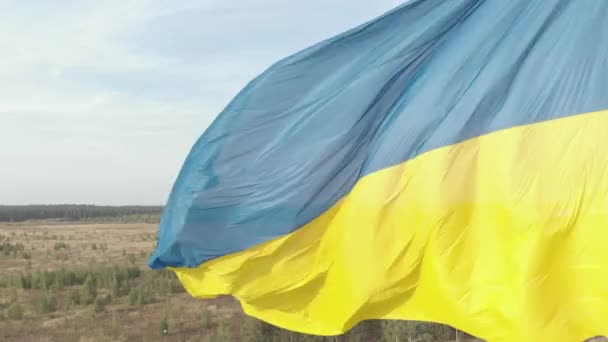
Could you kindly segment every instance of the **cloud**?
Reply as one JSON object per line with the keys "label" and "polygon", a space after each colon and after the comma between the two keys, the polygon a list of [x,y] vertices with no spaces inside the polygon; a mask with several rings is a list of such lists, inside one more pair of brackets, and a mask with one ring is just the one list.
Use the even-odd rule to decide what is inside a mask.
{"label": "cloud", "polygon": [[225,2],[217,0],[187,1],[139,0],[111,1],[74,1],[32,2],[0,0],[0,76],[3,80],[0,97],[0,203],[163,204],[181,164],[192,144],[218,113],[247,82],[277,60],[371,18],[397,5],[394,1],[331,1],[312,0],[307,2],[270,0]]}

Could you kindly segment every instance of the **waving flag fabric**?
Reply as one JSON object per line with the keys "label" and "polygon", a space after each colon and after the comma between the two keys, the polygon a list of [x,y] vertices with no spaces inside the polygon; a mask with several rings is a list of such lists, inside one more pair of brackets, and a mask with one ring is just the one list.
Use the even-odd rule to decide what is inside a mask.
{"label": "waving flag fabric", "polygon": [[608,0],[418,0],[404,5],[370,22],[281,60],[244,88],[195,144],[179,175],[160,223],[158,247],[149,262],[151,268],[172,268],[191,295],[204,298],[228,293],[239,299],[246,313],[290,330],[319,335],[339,335],[365,319],[405,319],[445,323],[490,341],[581,341],[589,337],[608,334],[608,72]]}

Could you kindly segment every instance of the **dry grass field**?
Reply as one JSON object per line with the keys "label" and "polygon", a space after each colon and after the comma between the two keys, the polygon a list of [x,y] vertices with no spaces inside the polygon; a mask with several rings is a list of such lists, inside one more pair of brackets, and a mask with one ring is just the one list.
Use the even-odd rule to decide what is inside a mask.
{"label": "dry grass field", "polygon": [[133,258],[138,261],[139,266],[144,267],[147,256],[153,250],[155,242],[156,224],[91,224],[65,223],[48,221],[36,223],[0,224],[0,235],[10,239],[12,244],[24,244],[26,252],[31,255],[31,259],[19,258],[0,258],[0,268],[4,271],[19,271],[25,269],[29,260],[32,268],[57,269],[64,267],[85,267],[93,263],[118,264],[128,262],[128,257]]}
{"label": "dry grass field", "polygon": [[[229,298],[202,301],[193,299],[183,291],[177,281],[171,274],[149,271],[145,263],[155,244],[156,224],[71,224],[51,221],[45,222],[10,224],[0,224],[0,270],[0,341],[205,341],[214,341],[239,335],[239,323],[243,317],[237,302]],[[130,268],[138,271],[140,275],[123,279],[119,290],[102,284],[103,275],[109,274],[111,278]],[[88,304],[83,300],[87,273],[92,274],[97,278],[96,297],[102,300]],[[137,289],[146,289],[146,286],[153,286],[154,295],[147,299],[136,298],[138,293]],[[159,328],[163,318],[168,320],[168,336],[161,336]],[[31,274],[33,284],[23,284],[21,279],[24,274]],[[66,284],[62,278],[77,278],[72,284]],[[81,297],[77,302],[74,298],[76,293]],[[227,335],[218,337],[218,332]]]}
{"label": "dry grass field", "polygon": [[409,323],[372,321],[360,324],[345,336],[324,338],[297,334],[282,330],[245,316],[236,301],[229,297],[206,300],[192,299],[183,289],[173,274],[166,271],[152,271],[147,268],[146,262],[155,245],[156,224],[137,223],[133,224],[65,222],[47,220],[16,223],[0,223],[0,341],[178,341],[251,341],[256,342],[279,341],[448,341],[453,339],[454,331],[446,327],[428,324],[414,325]]}

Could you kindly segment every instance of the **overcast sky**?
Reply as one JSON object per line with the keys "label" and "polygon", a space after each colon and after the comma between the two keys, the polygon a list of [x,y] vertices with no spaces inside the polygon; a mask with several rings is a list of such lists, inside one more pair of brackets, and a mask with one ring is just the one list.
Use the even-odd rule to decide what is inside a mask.
{"label": "overcast sky", "polygon": [[386,12],[404,1],[394,0],[191,0],[38,1],[0,0],[0,197],[0,204],[76,203],[119,205],[131,204],[163,205],[185,157],[195,141],[215,117],[246,83],[277,60]]}

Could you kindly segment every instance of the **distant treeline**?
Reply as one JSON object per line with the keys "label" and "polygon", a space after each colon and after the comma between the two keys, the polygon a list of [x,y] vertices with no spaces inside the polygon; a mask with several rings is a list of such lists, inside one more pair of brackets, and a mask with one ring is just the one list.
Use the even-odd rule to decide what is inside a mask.
{"label": "distant treeline", "polygon": [[67,220],[87,220],[97,218],[110,218],[140,215],[149,215],[156,216],[160,214],[163,208],[160,206],[105,206],[83,205],[38,205],[16,206],[4,206],[0,205],[0,222],[20,222],[28,220],[56,219]]}

